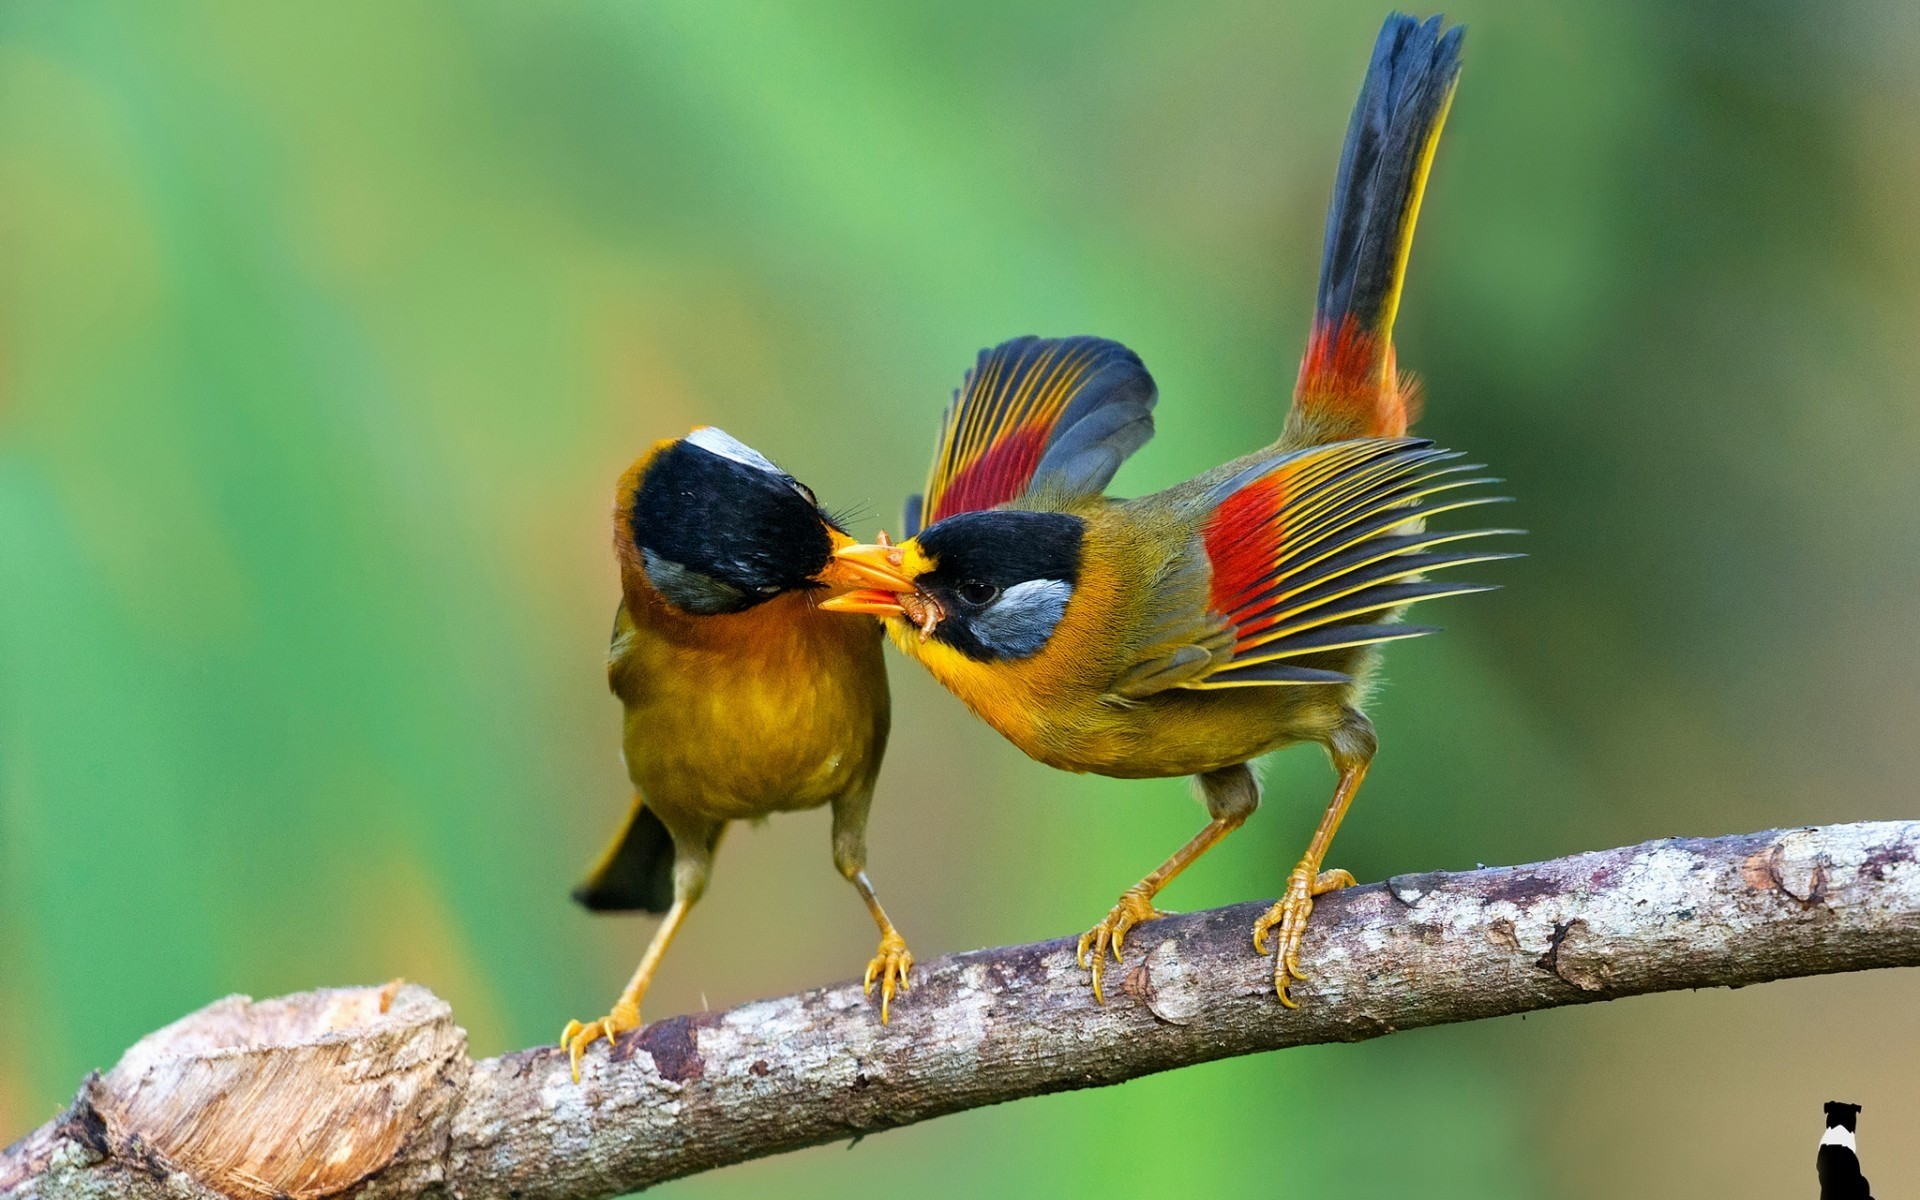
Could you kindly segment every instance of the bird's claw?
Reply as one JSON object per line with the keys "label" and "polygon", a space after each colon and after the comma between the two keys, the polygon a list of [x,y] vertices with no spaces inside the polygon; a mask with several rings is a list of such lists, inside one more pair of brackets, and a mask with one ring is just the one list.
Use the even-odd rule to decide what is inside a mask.
{"label": "bird's claw", "polygon": [[640,1027],[641,1019],[637,1004],[617,1003],[608,1015],[592,1022],[570,1021],[563,1031],[559,1044],[569,1057],[573,1081],[577,1084],[580,1080],[580,1061],[585,1052],[598,1039],[604,1036],[610,1048],[614,1046],[619,1035]]}
{"label": "bird's claw", "polygon": [[1300,967],[1298,955],[1315,896],[1354,885],[1356,880],[1349,872],[1339,869],[1321,871],[1316,876],[1304,862],[1289,875],[1286,894],[1255,922],[1253,940],[1255,951],[1264,956],[1268,954],[1268,938],[1275,926],[1279,927],[1277,943],[1273,950],[1275,991],[1280,1002],[1290,1010],[1299,1006],[1290,994],[1291,983],[1307,979]]}
{"label": "bird's claw", "polygon": [[1127,932],[1140,923],[1166,915],[1153,907],[1147,892],[1136,888],[1131,888],[1122,894],[1118,902],[1101,922],[1079,939],[1076,958],[1080,966],[1090,970],[1093,993],[1097,1003],[1104,1003],[1103,978],[1106,955],[1110,952],[1115,963],[1121,962],[1121,950]]}
{"label": "bird's claw", "polygon": [[903,939],[897,932],[890,932],[882,936],[876,955],[867,966],[863,984],[864,994],[871,995],[877,981],[880,986],[882,1024],[888,1024],[890,1002],[897,991],[903,993],[910,988],[909,974],[914,960]]}

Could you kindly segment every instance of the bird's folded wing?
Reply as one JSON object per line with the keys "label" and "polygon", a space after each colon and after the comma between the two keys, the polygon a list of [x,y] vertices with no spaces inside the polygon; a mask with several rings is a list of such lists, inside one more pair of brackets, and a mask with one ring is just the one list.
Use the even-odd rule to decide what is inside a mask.
{"label": "bird's folded wing", "polygon": [[1150,588],[1155,618],[1142,623],[1136,659],[1110,684],[1104,699],[1122,704],[1192,682],[1231,658],[1235,637],[1233,627],[1208,608],[1210,567],[1203,547],[1196,541],[1187,552],[1176,557]]}
{"label": "bird's folded wing", "polygon": [[986,510],[1043,490],[1068,499],[1101,493],[1122,461],[1152,437],[1156,386],[1137,356],[1119,343],[1092,337],[1053,339],[1022,337],[982,352],[945,413],[925,494],[908,499],[907,534],[957,513]]}
{"label": "bird's folded wing", "polygon": [[1461,542],[1511,530],[1433,531],[1424,526],[1431,516],[1500,499],[1459,490],[1494,481],[1471,477],[1477,467],[1457,463],[1458,455],[1415,439],[1361,439],[1273,457],[1225,479],[1203,498],[1213,508],[1199,529],[1210,571],[1207,609],[1232,630],[1231,649],[1176,685],[1196,689],[1343,682],[1347,677],[1314,661],[1325,652],[1434,633],[1435,629],[1397,624],[1399,610],[1416,601],[1489,589],[1483,585],[1429,581],[1426,572],[1514,556],[1458,546]]}

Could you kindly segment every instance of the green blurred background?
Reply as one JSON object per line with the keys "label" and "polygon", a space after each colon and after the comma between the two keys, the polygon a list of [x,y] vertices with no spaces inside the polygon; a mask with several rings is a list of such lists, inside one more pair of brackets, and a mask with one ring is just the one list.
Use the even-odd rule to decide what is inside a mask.
{"label": "green blurred background", "polygon": [[[979,347],[1019,333],[1102,333],[1135,346],[1161,382],[1161,434],[1119,477],[1123,492],[1157,489],[1271,437],[1304,339],[1330,171],[1382,8],[1344,3],[449,3],[127,5],[11,0],[0,17],[0,1142],[43,1120],[136,1037],[218,996],[412,977],[449,998],[480,1055],[552,1039],[566,1018],[600,1013],[633,965],[652,922],[587,917],[566,892],[628,803],[601,663],[615,591],[607,509],[614,477],[652,440],[712,421],[777,458],[871,533],[920,480],[936,413]],[[1506,591],[1441,605],[1447,637],[1396,647],[1374,711],[1384,751],[1334,855],[1360,876],[1522,861],[1656,837],[1920,813],[1912,792],[1920,711],[1920,238],[1920,13],[1909,3],[1693,5],[1464,0],[1468,65],[1430,194],[1400,326],[1401,359],[1428,380],[1426,432],[1508,475],[1532,558],[1498,571]],[[1920,988],[1910,972],[1645,999],[1216,1064],[1103,1091],[1029,1101],[670,1185],[671,1195],[841,1197],[866,1183],[928,1197],[1023,1194],[1562,1196],[1811,1194],[1821,1100],[1861,1101],[1863,1157],[1882,1194],[1920,1193]],[[1183,784],[1070,778],[1029,763],[895,658],[896,732],[874,819],[872,873],[919,956],[1080,931],[1197,822]],[[655,1016],[847,979],[871,952],[871,924],[830,865],[820,812],[738,832],[648,1005]],[[1174,908],[1273,895],[1331,785],[1324,762],[1302,749],[1274,760],[1263,814],[1168,894]]]}

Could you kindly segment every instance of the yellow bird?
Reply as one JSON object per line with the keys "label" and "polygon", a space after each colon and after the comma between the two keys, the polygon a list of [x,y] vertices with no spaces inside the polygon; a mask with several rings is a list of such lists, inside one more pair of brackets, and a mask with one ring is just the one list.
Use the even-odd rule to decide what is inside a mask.
{"label": "yellow bird", "polygon": [[641,1002],[670,943],[707,885],[716,849],[729,822],[831,805],[833,862],[865,901],[882,937],[865,976],[868,992],[879,983],[883,1023],[895,992],[907,988],[913,959],[866,876],[865,828],[889,730],[890,704],[878,623],[822,614],[818,602],[834,549],[854,544],[807,488],[757,452],[715,428],[703,427],[683,438],[658,443],[626,472],[617,489],[614,544],[623,588],[607,662],[609,686],[625,707],[623,754],[636,795],[625,825],[573,897],[590,910],[666,913],[639,966],[606,1017],[568,1024],[561,1038],[578,1080],[579,1059],[592,1042],[639,1027]]}
{"label": "yellow bird", "polygon": [[1313,897],[1354,882],[1346,871],[1324,869],[1325,851],[1374,758],[1376,733],[1361,708],[1380,643],[1434,631],[1397,623],[1411,602],[1483,589],[1424,580],[1427,571],[1503,557],[1453,545],[1498,530],[1428,533],[1425,518],[1491,499],[1454,492],[1476,481],[1452,454],[1403,436],[1414,384],[1396,370],[1389,337],[1419,197],[1457,75],[1460,32],[1396,15],[1382,32],[1349,135],[1330,217],[1318,312],[1286,428],[1278,442],[1157,494],[1126,502],[1101,495],[1120,462],[1150,437],[1155,387],[1140,360],[1123,346],[1096,338],[1018,339],[983,353],[947,412],[925,497],[909,505],[909,542],[839,549],[840,574],[867,584],[822,606],[883,617],[894,642],[1030,757],[1061,769],[1130,778],[1194,775],[1211,819],[1195,837],[1133,886],[1079,944],[1098,997],[1106,954],[1118,961],[1129,928],[1160,915],[1151,901],[1167,883],[1252,814],[1260,794],[1248,760],[1299,741],[1322,745],[1339,775],[1335,794],[1282,896],[1252,931],[1259,953],[1277,926],[1274,987],[1286,1005]]}

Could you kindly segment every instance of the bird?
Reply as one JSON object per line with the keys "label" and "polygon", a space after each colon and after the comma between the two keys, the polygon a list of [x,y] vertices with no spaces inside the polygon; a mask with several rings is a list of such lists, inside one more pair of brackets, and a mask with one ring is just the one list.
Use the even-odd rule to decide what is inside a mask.
{"label": "bird", "polygon": [[1869,1181],[1864,1177],[1858,1158],[1856,1135],[1857,1117],[1863,1106],[1850,1103],[1830,1101],[1824,1104],[1825,1129],[1817,1150],[1816,1168],[1821,1200],[1872,1200]]}
{"label": "bird", "polygon": [[832,862],[863,899],[881,935],[864,980],[869,995],[878,982],[883,1024],[897,990],[908,988],[913,958],[866,875],[866,825],[889,732],[890,702],[879,623],[824,614],[817,603],[836,548],[855,543],[810,490],[761,454],[716,427],[707,426],[654,445],[627,470],[617,485],[613,527],[621,590],[607,662],[608,685],[624,707],[623,759],[635,792],[625,823],[572,896],[588,910],[665,914],[630,981],[605,1017],[568,1023],[560,1038],[578,1082],[581,1057],[598,1037],[609,1041],[641,1024],[640,1006],[670,944],[704,891],[724,832],[733,821],[830,805]]}
{"label": "bird", "polygon": [[1253,948],[1264,955],[1274,934],[1274,991],[1288,1008],[1313,898],[1355,882],[1348,871],[1324,868],[1328,846],[1370,767],[1378,738],[1362,707],[1382,643],[1435,632],[1399,622],[1410,603],[1486,589],[1482,585],[1428,581],[1429,571],[1510,557],[1460,543],[1509,530],[1427,531],[1428,517],[1501,498],[1464,490],[1485,482],[1454,453],[1405,435],[1418,390],[1396,367],[1391,335],[1419,201],[1457,78],[1462,30],[1394,13],[1380,33],[1348,132],[1330,210],[1314,320],[1289,413],[1278,441],[1169,489],[1130,501],[1103,495],[1118,466],[1152,436],[1157,387],[1137,354],[1102,338],[1018,338],[982,352],[945,413],[926,490],[907,504],[906,541],[842,547],[835,556],[858,582],[822,607],[881,618],[893,642],[1027,755],[1054,768],[1125,778],[1193,776],[1210,820],[1191,840],[1130,888],[1077,945],[1098,1001],[1106,956],[1118,963],[1129,930],[1161,915],[1152,902],[1163,887],[1252,815],[1261,795],[1249,761],[1292,743],[1318,743],[1338,773],[1334,794],[1284,893],[1253,927]]}

